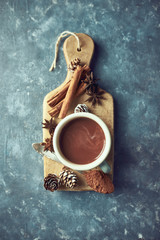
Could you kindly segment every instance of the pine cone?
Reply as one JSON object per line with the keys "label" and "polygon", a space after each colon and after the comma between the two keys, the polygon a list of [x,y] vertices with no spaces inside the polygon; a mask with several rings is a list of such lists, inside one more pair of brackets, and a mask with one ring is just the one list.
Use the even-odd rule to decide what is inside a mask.
{"label": "pine cone", "polygon": [[62,185],[66,185],[66,187],[74,188],[77,184],[77,177],[75,173],[71,170],[67,168],[64,167],[62,172],[60,172],[59,179],[60,177],[60,182]]}
{"label": "pine cone", "polygon": [[68,67],[69,70],[73,72],[74,72],[74,71],[80,63],[80,59],[78,58],[77,58],[72,61],[71,62]]}
{"label": "pine cone", "polygon": [[78,104],[74,110],[74,113],[85,112],[89,112],[88,109],[88,107],[84,104]]}
{"label": "pine cone", "polygon": [[58,189],[59,185],[59,178],[54,174],[48,174],[48,176],[44,178],[44,186],[46,190],[51,190],[49,191],[53,192]]}

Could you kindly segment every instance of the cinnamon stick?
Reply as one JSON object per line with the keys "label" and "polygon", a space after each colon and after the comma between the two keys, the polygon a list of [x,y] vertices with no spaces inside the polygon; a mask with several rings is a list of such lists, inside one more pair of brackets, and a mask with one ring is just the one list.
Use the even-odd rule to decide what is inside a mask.
{"label": "cinnamon stick", "polygon": [[[59,114],[61,108],[64,101],[64,100],[65,99],[61,100],[58,104],[48,111],[48,112],[52,118],[53,117],[57,115],[58,114]],[[77,97],[81,95],[84,91],[86,86],[86,83],[81,83],[76,92],[75,96]]]}
{"label": "cinnamon stick", "polygon": [[82,71],[81,79],[84,79],[87,73],[91,71],[90,67],[86,65],[84,67],[83,73]]}
{"label": "cinnamon stick", "polygon": [[[66,96],[66,92],[67,92],[71,82],[71,80],[70,80],[63,86],[59,92],[58,92],[47,101],[47,102],[52,109],[51,108],[48,112],[52,118],[53,117],[56,116],[61,110],[63,104],[65,99],[67,98],[63,98]],[[73,97],[72,95],[71,100],[74,96],[75,95],[77,97],[83,93],[85,91],[86,83],[80,83],[80,84],[76,92],[72,93]],[[90,71],[90,70],[89,66],[85,65],[83,67],[79,66],[79,69],[81,73],[78,75],[81,77],[78,78],[83,77],[84,77],[86,73]],[[74,80],[72,78],[72,84]],[[77,84],[79,81],[79,79],[78,81],[77,79]],[[68,110],[67,108],[67,110],[66,113]],[[68,107],[69,109],[69,106]]]}
{"label": "cinnamon stick", "polygon": [[85,88],[87,84],[85,83],[81,83],[76,92],[76,97],[80,96],[85,90]]}
{"label": "cinnamon stick", "polygon": [[[70,80],[62,87],[61,88],[57,93],[50,98],[47,102],[51,108],[52,107],[53,107],[65,97],[67,91],[70,84],[70,81],[72,80]],[[84,78],[84,77],[90,70],[89,66],[85,65],[86,66],[83,66],[82,78]]]}
{"label": "cinnamon stick", "polygon": [[64,99],[60,101],[55,107],[48,111],[48,112],[52,118],[53,117],[57,115],[58,114],[59,114],[61,108],[63,103]]}
{"label": "cinnamon stick", "polygon": [[50,107],[53,107],[57,105],[60,101],[64,99],[67,91],[67,89],[66,89],[62,91],[61,92],[61,93],[56,96],[53,100],[48,103]]}
{"label": "cinnamon stick", "polygon": [[66,115],[72,100],[75,94],[80,78],[85,66],[84,67],[78,66],[77,65],[77,69],[75,71],[71,80],[71,82],[65,97],[64,101],[62,105],[62,107],[60,111],[60,113],[58,117],[60,118],[64,118]]}
{"label": "cinnamon stick", "polygon": [[70,79],[64,86],[61,90],[51,97],[47,102],[51,107],[56,105],[61,99],[63,99],[67,91],[70,84]]}

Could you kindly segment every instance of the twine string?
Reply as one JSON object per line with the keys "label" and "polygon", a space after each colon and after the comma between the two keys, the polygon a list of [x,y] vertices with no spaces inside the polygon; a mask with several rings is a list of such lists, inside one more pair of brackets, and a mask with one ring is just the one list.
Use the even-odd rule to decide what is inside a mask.
{"label": "twine string", "polygon": [[56,68],[57,55],[58,57],[59,44],[62,38],[66,37],[70,35],[74,36],[76,38],[77,42],[77,51],[81,51],[80,42],[79,38],[78,37],[75,33],[69,31],[66,31],[62,32],[59,36],[55,45],[55,56],[52,64],[49,70],[50,71],[54,71],[52,70]]}

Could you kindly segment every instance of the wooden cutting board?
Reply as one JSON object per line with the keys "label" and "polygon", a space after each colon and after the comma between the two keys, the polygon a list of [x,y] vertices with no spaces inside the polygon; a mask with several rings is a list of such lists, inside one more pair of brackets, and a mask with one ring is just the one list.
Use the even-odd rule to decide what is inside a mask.
{"label": "wooden cutting board", "polygon": [[[88,107],[90,112],[98,116],[105,122],[108,127],[110,131],[112,140],[112,144],[110,152],[106,160],[111,168],[110,175],[113,181],[114,154],[114,109],[113,98],[109,93],[105,92],[104,96],[106,100],[102,100],[102,105],[97,105],[94,107],[90,105],[92,104],[84,101],[88,98],[88,94],[84,93],[80,96],[75,98],[70,107],[67,115],[68,115],[74,112],[74,108],[80,103],[85,103]],[[63,49],[67,65],[68,66],[70,62],[76,58],[79,58],[81,61],[81,65],[87,64],[89,66],[93,55],[94,49],[94,43],[92,39],[87,35],[82,33],[78,33],[77,35],[80,39],[81,51],[77,51],[77,40],[72,36],[66,39],[63,46]],[[51,97],[53,95],[68,81],[70,80],[73,74],[71,71],[68,71],[65,81],[62,85],[47,94],[44,99],[43,104],[43,123],[45,119],[50,120],[51,116],[47,113],[51,109],[47,103],[47,102]],[[57,175],[62,171],[63,165],[45,157],[44,158],[44,177],[46,177],[49,173],[53,173]],[[86,184],[85,179],[81,173],[74,171],[78,177],[78,186],[73,189],[62,187],[58,190],[69,191],[88,191],[93,190]],[[47,129],[43,128],[43,141],[50,136]],[[54,118],[57,123],[61,120],[57,118]]]}

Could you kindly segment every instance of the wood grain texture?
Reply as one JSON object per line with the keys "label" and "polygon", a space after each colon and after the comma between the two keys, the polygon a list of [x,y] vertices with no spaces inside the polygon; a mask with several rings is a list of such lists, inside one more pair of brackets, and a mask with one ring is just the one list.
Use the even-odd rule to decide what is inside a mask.
{"label": "wood grain texture", "polygon": [[[102,100],[102,105],[96,105],[95,107],[91,106],[91,103],[85,102],[88,96],[85,92],[81,96],[74,98],[74,99],[68,111],[67,115],[68,115],[74,112],[74,108],[80,103],[85,103],[88,107],[90,112],[100,117],[107,125],[110,131],[112,140],[112,144],[110,152],[106,160],[111,168],[110,175],[113,180],[114,155],[114,109],[113,98],[109,93],[105,92],[104,96],[106,100]],[[72,36],[66,39],[63,46],[64,52],[65,57],[67,65],[74,59],[78,57],[81,61],[81,64],[84,65],[85,64],[90,65],[91,60],[93,55],[94,47],[94,43],[92,39],[87,35],[81,33],[76,35],[80,36],[81,52],[77,51],[77,44],[76,39]],[[51,116],[47,113],[51,109],[47,103],[47,101],[63,87],[66,82],[70,80],[73,74],[72,72],[68,71],[66,78],[62,85],[52,91],[45,96],[43,103],[43,123],[45,119],[49,120]],[[63,165],[45,157],[44,158],[44,177],[51,173],[59,174],[63,166]],[[84,177],[80,172],[74,171],[77,174],[79,182],[77,187],[73,189],[70,189],[62,187],[58,190],[69,191],[88,191],[92,190],[86,183]],[[43,142],[49,135],[48,130],[43,129]],[[56,118],[55,119],[56,122],[59,123],[60,119]]]}

